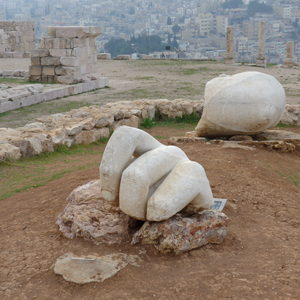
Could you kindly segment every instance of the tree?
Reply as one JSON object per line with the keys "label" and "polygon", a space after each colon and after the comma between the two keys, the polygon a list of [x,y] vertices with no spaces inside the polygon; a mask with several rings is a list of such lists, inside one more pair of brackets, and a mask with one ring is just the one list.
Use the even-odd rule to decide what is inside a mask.
{"label": "tree", "polygon": [[[152,35],[148,36],[147,34],[142,34],[137,37],[132,37],[128,42],[123,39],[113,39],[104,45],[105,50],[110,53],[114,57],[120,54],[131,54],[136,52],[144,54],[148,52],[148,45],[150,51],[154,52],[155,51],[163,51],[165,46],[163,45],[160,37],[156,35]],[[176,43],[178,46],[177,40]]]}
{"label": "tree", "polygon": [[172,25],[172,21],[170,17],[168,17],[167,20],[167,25]]}
{"label": "tree", "polygon": [[264,3],[260,3],[256,0],[255,1],[251,1],[248,6],[247,10],[248,16],[252,17],[253,16],[257,13],[266,13],[268,14],[273,13],[273,7]]}
{"label": "tree", "polygon": [[299,20],[297,17],[294,22],[292,24],[293,27],[298,28],[299,28]]}
{"label": "tree", "polygon": [[181,29],[181,27],[177,24],[173,26],[172,29],[172,30],[175,36]]}
{"label": "tree", "polygon": [[237,8],[243,5],[243,1],[241,0],[231,0],[227,1],[223,3],[222,4],[222,8],[227,9]]}
{"label": "tree", "polygon": [[129,14],[130,14],[134,15],[135,13],[135,8],[131,6],[129,9]]}

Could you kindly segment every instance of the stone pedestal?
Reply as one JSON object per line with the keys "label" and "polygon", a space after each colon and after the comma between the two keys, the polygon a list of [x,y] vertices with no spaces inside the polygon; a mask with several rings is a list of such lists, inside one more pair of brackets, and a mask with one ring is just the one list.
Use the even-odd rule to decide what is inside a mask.
{"label": "stone pedestal", "polygon": [[266,65],[265,47],[266,41],[266,22],[260,22],[259,26],[258,43],[258,50],[256,66],[263,67],[267,66]]}
{"label": "stone pedestal", "polygon": [[35,30],[33,21],[0,21],[0,57],[7,58],[17,58],[30,57],[30,52],[35,49]]}
{"label": "stone pedestal", "polygon": [[234,28],[233,26],[229,26],[227,27],[226,42],[226,51],[225,60],[225,64],[234,64],[234,51],[233,53],[234,45]]}
{"label": "stone pedestal", "polygon": [[101,34],[100,27],[88,27],[72,26],[70,27],[48,27],[48,35],[38,40],[38,50],[33,51],[29,73],[31,81],[46,82],[55,82],[65,84],[71,84],[98,79],[97,70],[97,58],[96,37]]}
{"label": "stone pedestal", "polygon": [[293,41],[289,41],[290,42],[287,42],[286,59],[284,61],[284,67],[287,68],[293,68],[295,63],[294,56],[294,43]]}

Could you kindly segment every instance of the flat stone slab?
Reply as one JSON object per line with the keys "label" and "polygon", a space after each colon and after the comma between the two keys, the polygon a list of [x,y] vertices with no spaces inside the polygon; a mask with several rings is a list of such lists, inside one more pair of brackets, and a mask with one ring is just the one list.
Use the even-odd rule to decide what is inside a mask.
{"label": "flat stone slab", "polygon": [[132,240],[132,244],[140,243],[143,244],[152,244],[157,250],[163,254],[173,252],[178,255],[209,243],[218,244],[222,243],[227,234],[228,222],[228,218],[224,213],[214,210],[208,210],[186,217],[184,215],[178,214],[165,221],[159,222],[145,222],[141,229],[135,233]]}
{"label": "flat stone slab", "polygon": [[53,269],[55,274],[62,275],[65,280],[71,282],[79,284],[84,284],[94,282],[102,282],[105,280],[110,278],[116,274],[122,269],[127,266],[128,263],[138,267],[141,260],[138,256],[134,255],[128,255],[120,253],[116,254],[112,254],[103,256],[96,256],[90,255],[82,257],[83,256],[77,256],[72,253],[68,253],[61,256],[57,259]]}

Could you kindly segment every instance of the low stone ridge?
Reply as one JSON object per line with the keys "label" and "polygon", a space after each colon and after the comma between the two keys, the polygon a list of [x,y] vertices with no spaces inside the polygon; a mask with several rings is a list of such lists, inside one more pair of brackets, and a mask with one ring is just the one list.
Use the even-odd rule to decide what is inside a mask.
{"label": "low stone ridge", "polygon": [[[84,107],[68,112],[45,116],[36,119],[34,123],[30,123],[22,127],[14,129],[4,128],[0,128],[0,159],[18,159],[21,157],[29,157],[44,152],[51,152],[56,145],[65,145],[69,147],[74,144],[86,143],[86,144],[94,142],[102,137],[109,137],[111,128],[115,129],[119,126],[124,125],[138,127],[139,123],[146,118],[153,119],[157,114],[164,119],[180,117],[194,113],[200,116],[203,110],[203,100],[196,101],[179,99],[170,101],[165,99],[148,101],[140,100],[109,103],[103,107],[97,106]],[[78,84],[65,87],[37,95],[32,95],[26,98],[28,105],[57,98],[66,95],[75,94],[87,91],[96,81]],[[293,117],[294,122],[300,122],[300,105],[296,105],[291,110],[291,106],[287,106],[286,111],[289,115]],[[1,104],[0,109],[0,113],[4,112]],[[195,137],[194,132],[188,137]],[[288,122],[284,117],[282,123]],[[103,78],[105,86],[107,78]],[[13,102],[8,102],[13,106]]]}
{"label": "low stone ridge", "polygon": [[29,74],[29,71],[27,70],[0,70],[0,77],[21,77],[28,78]]}
{"label": "low stone ridge", "polygon": [[[16,129],[0,128],[0,159],[18,159],[21,157],[29,157],[44,152],[52,152],[56,145],[65,145],[69,147],[75,144],[89,144],[103,138],[108,138],[110,134],[110,130],[122,125],[134,127],[138,127],[140,121],[146,118],[154,119],[156,113],[165,118],[170,118],[181,117],[185,114],[198,113],[202,108],[202,101],[177,100],[169,101],[164,99],[162,100],[140,101],[141,100],[110,103],[102,107],[98,106],[83,107],[79,109],[75,109],[68,112],[55,114],[50,116],[45,116],[35,119],[35,122]],[[57,96],[57,91],[43,93],[44,97],[49,96],[53,97],[55,92]],[[7,145],[14,145],[14,151],[7,151]],[[69,86],[68,89],[79,88],[75,86]],[[78,85],[85,85],[90,83],[84,83]],[[40,95],[35,95],[31,97],[37,97]],[[14,152],[14,157],[11,156]]]}
{"label": "low stone ridge", "polygon": [[128,230],[129,216],[125,215],[118,207],[114,207],[106,203],[106,201],[102,198],[100,190],[99,180],[95,180],[79,187],[72,192],[68,198],[69,203],[63,212],[58,217],[56,222],[62,235],[68,238],[72,239],[76,237],[82,237],[87,240],[89,240],[98,245],[102,243],[110,244],[121,243],[128,234]]}
{"label": "low stone ridge", "polygon": [[133,255],[128,255],[121,253],[112,254],[101,256],[89,255],[84,257],[80,256],[77,256],[72,253],[67,253],[57,258],[53,268],[55,274],[62,275],[65,280],[69,282],[73,282],[79,284],[85,284],[93,282],[101,282],[112,277],[129,264],[139,267],[139,263],[141,260],[139,256]]}
{"label": "low stone ridge", "polygon": [[[85,83],[80,83],[75,85],[65,86],[60,87],[46,90],[39,93],[27,93],[23,94],[21,98],[15,99],[12,97],[5,97],[6,93],[0,94],[0,113],[16,109],[45,101],[61,98],[67,96],[74,95],[108,86],[108,78],[104,77]],[[15,94],[14,90],[23,90],[24,86],[19,86],[19,87],[8,89],[4,92],[10,93],[11,89],[13,94]],[[40,83],[35,85],[29,85],[34,87],[38,86],[42,86]],[[14,101],[19,100],[21,101]]]}
{"label": "low stone ridge", "polygon": [[0,113],[7,111],[7,109],[13,106],[17,108],[19,108],[23,106],[26,106],[26,99],[35,95],[37,95],[41,94],[44,90],[44,86],[41,84],[33,84],[29,85],[21,85],[17,87],[12,88],[8,88],[4,90],[0,90]]}
{"label": "low stone ridge", "polygon": [[228,218],[225,214],[214,210],[207,210],[187,217],[183,215],[178,214],[165,221],[159,222],[145,222],[141,229],[134,234],[132,241],[133,245],[137,243],[154,245],[157,250],[163,254],[173,252],[177,255],[186,252],[204,245],[208,243],[218,244],[222,243],[227,234]]}

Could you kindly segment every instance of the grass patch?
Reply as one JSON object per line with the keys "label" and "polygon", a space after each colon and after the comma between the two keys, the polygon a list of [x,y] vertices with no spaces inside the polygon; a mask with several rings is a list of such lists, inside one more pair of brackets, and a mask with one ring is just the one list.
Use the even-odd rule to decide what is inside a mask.
{"label": "grass patch", "polygon": [[159,140],[166,139],[170,138],[168,137],[170,136],[165,136],[157,135],[153,137],[157,139]]}
{"label": "grass patch", "polygon": [[[173,127],[180,128],[184,127],[185,124],[197,125],[200,119],[200,116],[195,113],[194,113],[190,115],[184,115],[181,117],[172,118],[168,119],[164,119],[160,116],[157,116],[157,120],[150,120],[150,118],[146,118],[141,122],[140,127],[142,129],[150,129],[150,128],[158,126],[163,127]],[[175,126],[178,125],[180,126]]]}
{"label": "grass patch", "polygon": [[[1,191],[0,200],[2,200],[20,192],[46,185],[49,182],[59,179],[72,172],[93,168],[100,165],[101,155],[103,153],[105,145],[108,139],[102,139],[90,145],[75,145],[69,148],[62,145],[57,146],[54,152],[45,153],[29,158],[20,160],[15,162],[0,162],[0,189]],[[95,160],[95,156],[99,156],[99,159]],[[90,162],[86,163],[88,159],[90,156]]]}
{"label": "grass patch", "polygon": [[28,84],[29,82],[24,79],[23,80],[19,78],[9,77],[3,77],[1,78],[0,79],[0,84]]}
{"label": "grass patch", "polygon": [[281,128],[296,128],[300,127],[300,126],[297,126],[293,124],[289,124],[288,126],[288,124],[278,123],[276,126],[276,127]]}
{"label": "grass patch", "polygon": [[300,172],[289,170],[287,172],[283,172],[279,170],[275,171],[281,176],[287,180],[287,181],[292,183],[297,187],[299,187],[300,185]]}
{"label": "grass patch", "polygon": [[129,79],[140,80],[150,80],[157,79],[155,77],[151,76],[146,76],[142,77],[134,77]]}

